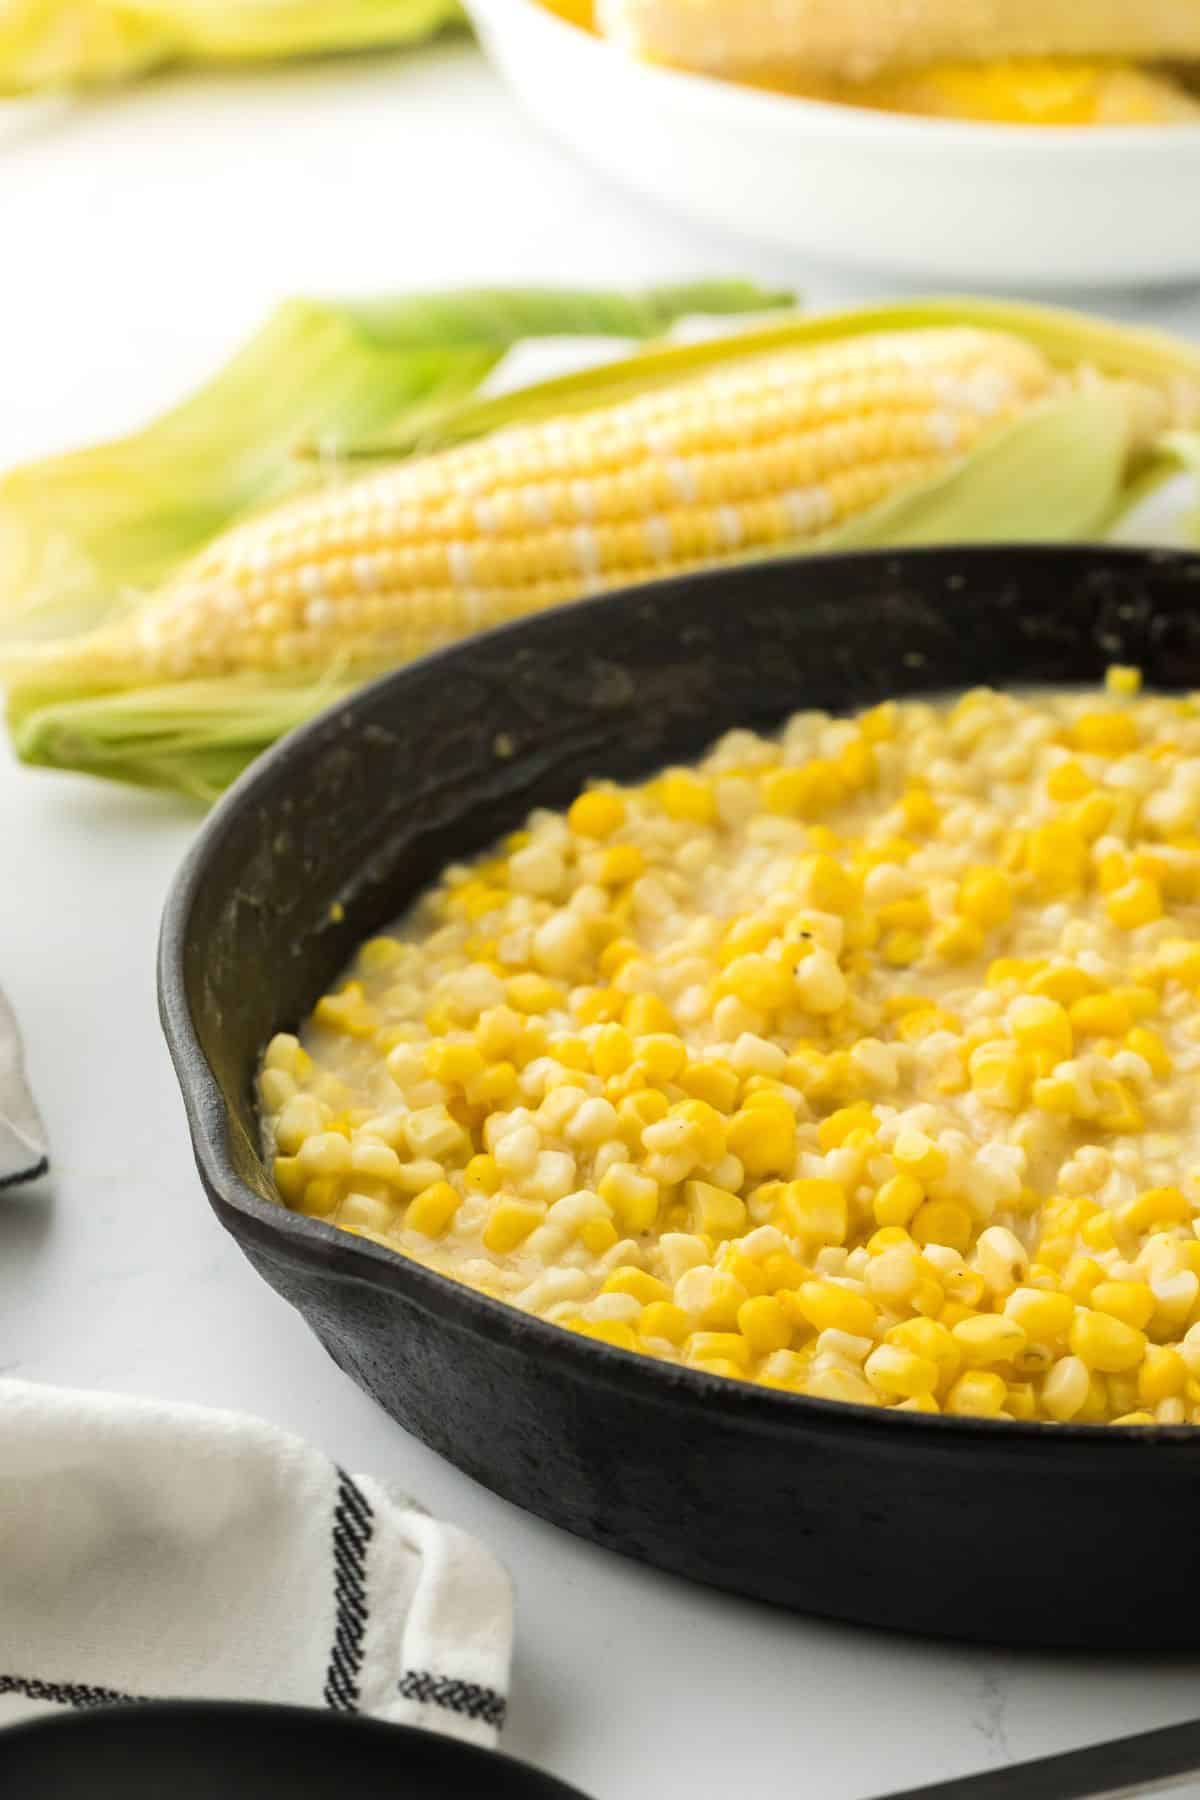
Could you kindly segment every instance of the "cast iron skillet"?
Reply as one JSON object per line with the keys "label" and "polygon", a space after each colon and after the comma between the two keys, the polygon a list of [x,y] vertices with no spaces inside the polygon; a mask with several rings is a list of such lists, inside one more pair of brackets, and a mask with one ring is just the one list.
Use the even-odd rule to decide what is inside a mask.
{"label": "cast iron skillet", "polygon": [[886,697],[974,686],[1093,682],[1112,661],[1141,664],[1151,687],[1200,686],[1200,557],[1121,551],[1027,548],[887,554],[782,562],[683,579],[552,612],[438,654],[381,681],[293,735],[245,776],[202,831],[167,904],[160,954],[160,1004],[205,1187],[218,1216],[265,1278],[302,1312],[336,1361],[408,1429],[498,1493],[598,1543],[708,1583],[826,1615],[926,1632],[1025,1645],[1185,1648],[1199,1641],[1195,1609],[1179,1602],[1200,1504],[1200,1430],[1066,1427],[881,1413],[782,1394],[639,1358],[561,1331],[274,1202],[258,1150],[251,1078],[272,1031],[295,1026],[361,940],[395,916],[444,863],[482,848],[538,804],[563,805],[590,775],[626,778],[693,754],[736,723],[768,728],[799,707],[858,708]]}
{"label": "cast iron skillet", "polygon": [[416,1729],[318,1711],[256,1704],[168,1702],[96,1710],[36,1720],[0,1733],[0,1791],[16,1800],[338,1800],[547,1800],[585,1800],[578,1791],[509,1758]]}

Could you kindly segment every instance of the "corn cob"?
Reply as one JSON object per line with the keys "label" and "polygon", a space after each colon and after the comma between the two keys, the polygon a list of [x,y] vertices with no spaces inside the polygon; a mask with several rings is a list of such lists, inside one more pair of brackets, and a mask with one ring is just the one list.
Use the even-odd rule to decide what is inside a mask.
{"label": "corn cob", "polygon": [[809,99],[910,115],[1003,124],[1047,126],[1151,125],[1200,121],[1200,100],[1169,74],[1125,65],[1062,60],[985,64],[943,64],[912,70],[899,70],[862,82],[796,76],[762,81],[755,84]]}
{"label": "corn cob", "polygon": [[223,532],[139,601],[115,592],[110,620],[85,636],[0,654],[14,740],[23,759],[214,795],[272,739],[363,679],[484,627],[631,582],[798,550],[883,544],[1097,536],[1164,472],[1195,454],[1185,429],[1200,419],[1200,357],[1180,342],[1063,313],[988,302],[927,301],[812,319],[790,317],[724,338],[654,350],[510,394],[467,402],[427,422],[419,444],[407,432],[357,448],[371,473],[345,453],[327,482]]}
{"label": "corn cob", "polygon": [[150,605],[77,646],[45,651],[46,674],[86,666],[95,685],[122,686],[250,672],[321,672],[336,663],[353,676],[392,666],[463,635],[592,592],[806,542],[964,457],[982,437],[1054,392],[1057,378],[1047,358],[1015,337],[968,328],[860,338],[763,356],[569,420],[529,425],[303,497],[222,536],[178,575]]}
{"label": "corn cob", "polygon": [[1018,58],[1077,57],[1151,62],[1200,60],[1200,7],[1191,0],[598,0],[597,22],[616,42],[641,57],[716,74],[755,78],[806,71],[860,81],[885,71],[954,62],[1001,62]]}

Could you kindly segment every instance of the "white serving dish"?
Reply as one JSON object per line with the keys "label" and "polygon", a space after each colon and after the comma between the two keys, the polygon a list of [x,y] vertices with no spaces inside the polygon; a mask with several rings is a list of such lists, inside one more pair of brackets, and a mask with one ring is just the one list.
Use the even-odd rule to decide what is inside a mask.
{"label": "white serving dish", "polygon": [[1200,126],[1061,128],[1009,127],[897,117],[776,95],[638,62],[528,0],[466,0],[486,51],[528,109],[547,129],[588,161],[648,197],[728,232],[800,254],[914,277],[1016,288],[1180,282],[1200,278]]}

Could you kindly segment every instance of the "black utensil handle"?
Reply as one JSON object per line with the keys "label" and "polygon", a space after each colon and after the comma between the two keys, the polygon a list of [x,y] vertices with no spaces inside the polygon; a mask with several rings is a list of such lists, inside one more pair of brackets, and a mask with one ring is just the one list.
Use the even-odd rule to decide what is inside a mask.
{"label": "black utensil handle", "polygon": [[1120,1797],[1158,1792],[1200,1771],[1200,1721],[1193,1721],[982,1774],[886,1796],[880,1800],[1120,1800]]}

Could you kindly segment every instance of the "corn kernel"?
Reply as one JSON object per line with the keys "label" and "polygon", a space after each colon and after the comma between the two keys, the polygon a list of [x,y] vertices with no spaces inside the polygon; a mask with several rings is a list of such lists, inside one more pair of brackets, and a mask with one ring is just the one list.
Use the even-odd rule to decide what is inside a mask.
{"label": "corn kernel", "polygon": [[1079,763],[1072,759],[1057,765],[1047,778],[1047,791],[1050,798],[1060,803],[1068,803],[1082,799],[1094,790],[1095,785]]}
{"label": "corn kernel", "polygon": [[925,1184],[936,1180],[946,1173],[947,1163],[945,1152],[922,1132],[906,1129],[899,1132],[893,1144],[891,1153],[896,1166],[902,1173],[913,1177]]}
{"label": "corn kernel", "polygon": [[935,1362],[896,1345],[885,1344],[877,1347],[866,1359],[863,1371],[876,1391],[888,1398],[902,1400],[932,1393],[938,1385],[939,1371]]}
{"label": "corn kernel", "polygon": [[747,1217],[745,1202],[737,1195],[703,1181],[688,1181],[684,1187],[684,1199],[689,1211],[691,1230],[713,1238],[732,1237],[744,1231]]}
{"label": "corn kernel", "polygon": [[1016,1321],[1006,1316],[984,1314],[954,1325],[952,1336],[968,1368],[990,1367],[996,1364],[1011,1362],[1025,1347],[1027,1340],[1024,1330]]}
{"label": "corn kernel", "polygon": [[817,1243],[844,1244],[848,1225],[848,1202],[845,1188],[838,1182],[825,1179],[809,1178],[792,1181],[785,1186],[779,1202],[779,1220],[781,1228],[800,1238]]}
{"label": "corn kernel", "polygon": [[405,1227],[429,1238],[439,1238],[447,1231],[461,1203],[461,1197],[451,1183],[440,1181],[427,1188],[410,1201],[404,1216]]}
{"label": "corn kernel", "polygon": [[928,1244],[940,1244],[963,1253],[969,1245],[973,1229],[971,1215],[963,1205],[950,1201],[926,1201],[917,1212],[912,1222],[912,1237],[922,1247]]}
{"label": "corn kernel", "polygon": [[1056,823],[1039,826],[1030,832],[1027,847],[1028,865],[1038,890],[1044,898],[1054,898],[1079,891],[1084,883],[1087,866],[1087,848],[1083,836],[1069,825]]}
{"label": "corn kernel", "polygon": [[766,1295],[749,1298],[738,1310],[737,1319],[738,1328],[755,1355],[764,1355],[786,1348],[791,1342],[794,1328],[788,1310],[777,1298]]}
{"label": "corn kernel", "polygon": [[727,1143],[729,1151],[741,1161],[750,1176],[782,1175],[790,1172],[795,1156],[796,1130],[794,1118],[790,1111],[758,1108],[743,1108],[728,1122]]}
{"label": "corn kernel", "polygon": [[666,815],[674,820],[701,826],[714,826],[718,819],[716,800],[711,782],[685,768],[668,771],[655,786],[655,796]]}
{"label": "corn kernel", "polygon": [[647,1339],[661,1339],[675,1346],[681,1346],[691,1332],[691,1319],[681,1308],[668,1301],[655,1301],[645,1306],[639,1318],[638,1329],[641,1336]]}
{"label": "corn kernel", "polygon": [[641,877],[646,872],[646,862],[643,853],[636,845],[620,844],[607,847],[602,854],[599,869],[599,880],[605,887],[618,887],[627,886]]}
{"label": "corn kernel", "polygon": [[1115,993],[1092,995],[1079,999],[1071,1006],[1069,1015],[1072,1027],[1082,1035],[1121,1037],[1133,1029],[1135,1019],[1126,1004]]}
{"label": "corn kernel", "polygon": [[1128,712],[1112,711],[1099,711],[1081,716],[1073,723],[1069,736],[1076,749],[1092,754],[1118,755],[1134,749],[1139,741],[1136,720]]}
{"label": "corn kernel", "polygon": [[862,1128],[873,1129],[876,1123],[875,1112],[869,1105],[861,1103],[838,1109],[823,1120],[818,1128],[818,1141],[822,1151],[827,1152],[841,1146],[852,1133]]}
{"label": "corn kernel", "polygon": [[1163,905],[1161,889],[1155,881],[1143,877],[1132,880],[1110,894],[1106,903],[1106,911],[1112,923],[1122,929],[1132,930],[1157,920],[1163,916]]}
{"label": "corn kernel", "polygon": [[636,1039],[662,1033],[675,1035],[676,1024],[673,1016],[664,1002],[655,995],[642,993],[632,996],[625,1007],[622,1021],[627,1031]]}
{"label": "corn kernel", "polygon": [[845,784],[836,766],[831,762],[821,759],[814,759],[802,766],[782,768],[772,772],[764,778],[762,789],[763,803],[769,812],[800,818],[817,817],[841,803],[845,797]]}
{"label": "corn kernel", "polygon": [[625,821],[625,805],[620,795],[609,790],[592,790],[579,796],[569,809],[567,816],[568,826],[576,835],[600,839],[611,836]]}
{"label": "corn kernel", "polygon": [[1091,1306],[1097,1311],[1109,1315],[1138,1330],[1145,1330],[1156,1309],[1156,1296],[1147,1283],[1123,1281],[1107,1281],[1099,1284],[1093,1289],[1090,1299]]}
{"label": "corn kernel", "polygon": [[1071,1350],[1089,1370],[1105,1373],[1118,1373],[1136,1368],[1145,1356],[1147,1341],[1142,1331],[1102,1312],[1080,1308],[1070,1329],[1069,1340]]}
{"label": "corn kernel", "polygon": [[999,870],[979,868],[968,872],[959,887],[958,908],[965,916],[986,930],[995,928],[1007,922],[1013,912],[1013,899],[1011,883]]}
{"label": "corn kernel", "polygon": [[991,1370],[969,1370],[958,1377],[948,1392],[943,1411],[958,1416],[993,1417],[1004,1409],[1007,1398],[1007,1386],[1003,1379]]}
{"label": "corn kernel", "polygon": [[521,1201],[502,1200],[493,1207],[483,1232],[483,1242],[486,1248],[496,1254],[506,1254],[516,1249],[542,1221],[545,1215],[545,1207]]}
{"label": "corn kernel", "polygon": [[842,1331],[854,1336],[869,1336],[873,1334],[877,1314],[875,1306],[869,1299],[831,1281],[805,1281],[791,1297],[791,1304],[796,1314],[818,1332],[832,1329]]}
{"label": "corn kernel", "polygon": [[873,1203],[874,1218],[880,1226],[904,1226],[909,1224],[925,1199],[925,1192],[920,1181],[910,1174],[900,1174],[885,1182],[876,1193]]}

